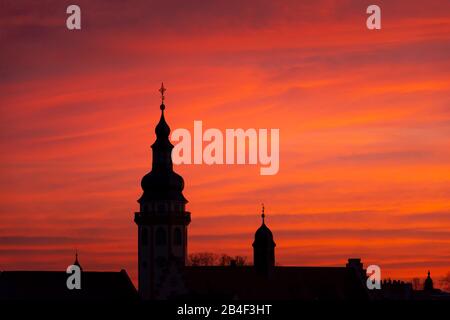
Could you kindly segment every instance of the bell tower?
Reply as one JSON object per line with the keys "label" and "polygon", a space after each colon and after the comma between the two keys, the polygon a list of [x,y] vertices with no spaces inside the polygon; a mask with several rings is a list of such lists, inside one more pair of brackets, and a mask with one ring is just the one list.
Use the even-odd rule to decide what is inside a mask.
{"label": "bell tower", "polygon": [[168,268],[173,266],[184,267],[187,255],[187,227],[190,222],[190,214],[185,207],[188,202],[182,193],[184,186],[184,181],[182,177],[173,171],[173,165],[171,155],[173,146],[169,140],[170,129],[164,118],[165,103],[165,90],[163,83],[160,90],[162,99],[160,107],[161,115],[159,122],[155,128],[156,140],[151,146],[152,150],[152,170],[142,178],[141,185],[143,193],[139,200],[140,210],[136,212],[134,220],[138,227],[138,272],[139,294],[141,298],[145,300],[158,298],[158,292]]}
{"label": "bell tower", "polygon": [[265,209],[263,203],[261,216],[262,220],[262,224],[257,230],[255,234],[253,245],[254,259],[254,266],[257,271],[263,273],[269,273],[275,265],[275,244],[272,233],[265,223]]}

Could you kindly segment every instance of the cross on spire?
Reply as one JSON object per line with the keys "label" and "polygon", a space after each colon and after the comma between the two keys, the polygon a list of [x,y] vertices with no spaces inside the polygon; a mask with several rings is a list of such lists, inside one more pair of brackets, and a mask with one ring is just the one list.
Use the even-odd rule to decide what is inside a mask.
{"label": "cross on spire", "polygon": [[161,106],[161,110],[164,110],[163,106],[164,106],[165,95],[165,91],[167,90],[164,86],[163,81],[161,84],[161,89],[160,87],[159,91],[161,94],[162,103]]}

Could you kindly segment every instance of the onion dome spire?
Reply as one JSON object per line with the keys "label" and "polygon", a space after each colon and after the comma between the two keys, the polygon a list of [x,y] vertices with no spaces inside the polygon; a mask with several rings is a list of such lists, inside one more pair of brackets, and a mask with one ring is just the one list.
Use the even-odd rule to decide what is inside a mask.
{"label": "onion dome spire", "polygon": [[141,186],[144,192],[139,200],[140,204],[143,201],[170,200],[174,200],[183,203],[188,203],[182,193],[184,186],[184,181],[182,177],[173,171],[173,166],[171,154],[174,147],[169,139],[170,132],[170,128],[166,121],[164,116],[165,106],[165,93],[167,90],[162,82],[159,92],[161,93],[161,103],[160,107],[161,113],[160,119],[155,129],[156,137],[155,142],[151,145],[152,151],[152,170],[144,176],[141,182]]}

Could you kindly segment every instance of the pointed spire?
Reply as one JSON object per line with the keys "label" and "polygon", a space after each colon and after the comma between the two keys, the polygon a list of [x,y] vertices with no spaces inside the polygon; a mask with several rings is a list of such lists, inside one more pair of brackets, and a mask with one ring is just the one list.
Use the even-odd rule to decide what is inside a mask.
{"label": "pointed spire", "polygon": [[265,210],[264,203],[262,203],[262,212],[261,216],[262,220],[262,224],[265,224]]}
{"label": "pointed spire", "polygon": [[[159,121],[155,128],[156,139],[151,146],[152,150],[152,171],[146,174],[141,181],[141,186],[144,192],[139,201],[141,204],[144,200],[148,201],[171,200],[175,200],[187,203],[182,193],[184,186],[184,179],[173,171],[173,164],[171,154],[174,147],[170,141],[170,128],[165,119],[164,111],[165,107],[163,103],[161,105],[161,113]],[[162,82],[160,90],[162,102],[165,100],[165,93],[166,89]]]}
{"label": "pointed spire", "polygon": [[78,252],[76,248],[75,259],[75,260],[73,264],[74,265],[78,266],[80,269],[81,271],[82,269],[82,268],[78,260]]}

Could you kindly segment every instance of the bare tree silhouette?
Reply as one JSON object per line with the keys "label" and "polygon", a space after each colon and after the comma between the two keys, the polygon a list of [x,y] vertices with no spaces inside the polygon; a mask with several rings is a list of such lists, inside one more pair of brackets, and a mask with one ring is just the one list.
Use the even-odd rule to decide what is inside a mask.
{"label": "bare tree silhouette", "polygon": [[191,266],[231,266],[229,265],[241,266],[248,265],[247,257],[243,256],[235,255],[237,256],[231,256],[227,254],[216,254],[209,252],[196,252],[198,253],[193,253],[189,255],[187,264]]}

